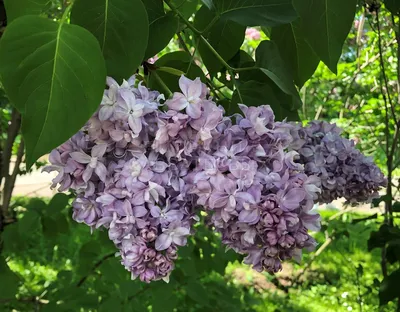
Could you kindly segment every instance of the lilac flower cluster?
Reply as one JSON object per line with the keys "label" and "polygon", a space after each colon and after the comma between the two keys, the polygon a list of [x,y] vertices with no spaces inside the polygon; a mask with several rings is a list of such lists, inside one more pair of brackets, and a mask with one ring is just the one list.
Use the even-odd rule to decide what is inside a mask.
{"label": "lilac flower cluster", "polygon": [[[332,126],[314,123],[305,128],[286,122],[276,122],[270,106],[250,107],[240,105],[243,115],[224,117],[224,111],[214,103],[201,79],[190,80],[182,76],[179,83],[182,92],[176,92],[171,99],[165,100],[162,95],[145,87],[133,77],[119,85],[109,77],[100,107],[80,132],[49,154],[51,165],[43,170],[59,172],[52,185],[60,191],[73,190],[77,193],[73,205],[73,219],[94,229],[105,228],[119,251],[121,262],[134,278],[147,282],[162,279],[167,280],[173,268],[179,246],[185,246],[200,208],[208,213],[210,225],[221,233],[223,243],[237,252],[248,255],[244,261],[260,271],[278,272],[281,268],[281,261],[300,257],[303,248],[312,249],[316,243],[307,231],[320,229],[320,216],[311,210],[315,202],[327,200],[331,196],[344,196],[359,200],[377,189],[376,176],[380,171],[352,147],[349,155],[348,144]],[[348,167],[343,190],[340,184],[337,167],[344,163],[357,173],[350,176]],[[336,167],[332,166],[332,154],[337,158]],[[319,155],[325,159],[320,168]],[[307,148],[312,150],[315,156],[307,152]],[[337,188],[327,188],[334,183]]]}
{"label": "lilac flower cluster", "polygon": [[269,106],[251,107],[239,105],[245,117],[237,115],[235,124],[229,119],[218,125],[219,136],[209,153],[202,153],[199,158],[199,163],[191,177],[194,187],[192,192],[198,196],[197,203],[212,213],[211,222],[221,232],[223,243],[237,252],[246,255],[245,263],[251,264],[258,271],[265,270],[272,273],[281,270],[281,261],[300,256],[302,248],[313,248],[316,244],[314,239],[308,234],[308,230],[319,230],[320,216],[310,211],[319,192],[319,178],[305,174],[303,166],[296,162],[297,152],[287,150],[292,140],[287,123],[274,123],[274,114]]}
{"label": "lilac flower cluster", "polygon": [[293,142],[291,148],[300,154],[300,158],[299,162],[304,165],[306,174],[318,176],[321,180],[321,192],[317,202],[325,203],[329,203],[338,198],[345,198],[349,203],[353,204],[363,202],[370,202],[375,198],[379,197],[378,190],[387,184],[387,180],[377,166],[373,163],[372,159],[364,156],[360,151],[355,148],[354,142],[341,136],[342,130],[335,125],[322,121],[313,121],[306,128],[295,124],[291,134],[296,138]]}
{"label": "lilac flower cluster", "polygon": [[165,102],[170,109],[163,113],[159,108],[164,97],[157,92],[149,90],[140,83],[135,88],[135,76],[120,86],[112,79],[107,80],[108,88],[104,93],[103,99],[100,107],[84,128],[65,143],[50,153],[51,166],[45,167],[46,171],[58,170],[58,175],[53,182],[53,187],[59,184],[59,191],[64,191],[70,188],[76,191],[77,196],[73,204],[73,218],[78,222],[85,223],[93,229],[101,227],[108,229],[109,237],[120,250],[123,265],[131,272],[133,278],[139,277],[143,281],[167,279],[174,266],[178,247],[185,245],[193,222],[197,219],[194,209],[194,195],[188,193],[190,185],[184,182],[200,150],[206,151],[212,140],[216,125],[222,118],[223,111],[207,100],[207,90],[199,79],[192,81],[184,77],[179,81],[183,93],[175,93],[173,98]]}

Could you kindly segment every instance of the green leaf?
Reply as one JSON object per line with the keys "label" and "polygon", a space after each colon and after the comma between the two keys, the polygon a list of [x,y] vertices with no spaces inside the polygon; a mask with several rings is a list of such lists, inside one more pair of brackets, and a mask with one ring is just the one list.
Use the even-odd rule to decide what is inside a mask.
{"label": "green leaf", "polygon": [[220,15],[222,19],[229,19],[246,26],[275,26],[288,23],[294,20],[297,16],[296,12],[293,7],[291,0],[223,0],[216,0],[212,1],[203,1],[210,10],[214,8]]}
{"label": "green leaf", "polygon": [[300,19],[288,24],[272,28],[271,39],[278,46],[281,58],[287,65],[293,76],[297,86],[301,88],[304,84],[312,75],[315,71],[319,63],[319,59],[304,38],[299,30],[300,24]]}
{"label": "green leaf", "polygon": [[390,241],[388,244],[386,251],[386,257],[387,261],[391,264],[393,264],[399,261],[400,261],[400,239],[395,239],[397,240]]}
{"label": "green leaf", "polygon": [[392,207],[392,211],[395,212],[400,212],[400,202],[396,202],[394,203],[393,203]]}
{"label": "green leaf", "polygon": [[63,214],[60,213],[59,215],[50,216],[46,216],[42,217],[41,222],[42,227],[43,231],[43,235],[47,238],[51,240],[56,239],[59,234],[64,234],[68,232],[69,230],[69,224],[66,218]]}
{"label": "green leaf", "polygon": [[77,269],[76,271],[79,276],[87,275],[89,270],[93,267],[95,260],[101,256],[101,246],[98,241],[93,240],[83,245],[79,251],[78,258],[78,264]]}
{"label": "green leaf", "polygon": [[31,236],[41,225],[41,216],[34,210],[28,210],[24,215],[18,222],[19,233],[22,237]]}
{"label": "green leaf", "polygon": [[378,229],[380,230],[371,232],[370,237],[368,241],[368,250],[370,251],[375,248],[381,248],[391,241],[400,239],[400,230],[399,228],[390,226],[386,224],[384,224]]}
{"label": "green leaf", "polygon": [[400,288],[398,287],[400,279],[400,269],[398,269],[382,280],[379,291],[379,297],[380,305],[384,305],[393,300],[399,297],[400,297]]}
{"label": "green leaf", "polygon": [[121,264],[119,259],[113,257],[104,261],[99,268],[99,269],[104,276],[105,279],[107,283],[112,283],[121,284],[121,282],[125,281],[128,275],[125,269]]}
{"label": "green leaf", "polygon": [[159,18],[160,18],[165,15],[165,12],[163,6],[163,1],[157,0],[142,0],[143,3],[147,12],[149,25],[150,24]]}
{"label": "green leaf", "polygon": [[5,0],[4,3],[6,11],[8,24],[9,24],[18,17],[26,15],[37,15],[41,14],[46,6],[51,0]]}
{"label": "green leaf", "polygon": [[145,54],[145,58],[149,58],[155,56],[159,52],[166,47],[177,31],[179,19],[172,12],[168,12],[170,13],[165,14],[159,18],[150,23],[149,34],[149,39],[147,49]]}
{"label": "green leaf", "polygon": [[398,0],[384,0],[385,7],[389,10],[392,14],[397,15],[400,13],[400,1]]}
{"label": "green leaf", "polygon": [[[284,118],[288,118],[288,120],[299,120],[298,115],[296,110],[291,111],[283,107],[281,102],[277,98],[273,89],[269,84],[255,81],[248,81],[241,85],[239,89],[242,99],[244,103],[251,103],[252,106],[266,105],[270,105],[275,115],[275,120],[283,120]],[[241,112],[237,105],[241,103],[238,92],[236,89],[232,96],[231,107],[227,109],[228,113],[231,114],[237,112]]]}
{"label": "green leaf", "polygon": [[7,263],[4,258],[0,256],[0,282],[1,280],[0,287],[0,299],[10,299],[14,297],[18,289],[18,284],[19,280],[17,275],[12,271],[10,269],[7,264]]}
{"label": "green leaf", "polygon": [[11,101],[22,114],[22,133],[24,137],[26,146],[26,163],[29,168],[36,159],[63,143],[81,128],[97,108],[102,98],[106,76],[104,63],[98,43],[94,37],[86,30],[78,26],[65,24],[65,22],[56,23],[48,19],[34,16],[22,16],[8,26],[0,42],[0,73],[3,85]]}
{"label": "green leaf", "polygon": [[188,19],[190,17],[195,13],[199,2],[198,0],[171,0],[171,2],[180,12],[184,17]]}
{"label": "green leaf", "polygon": [[207,291],[201,283],[194,280],[191,280],[186,287],[186,291],[188,296],[196,302],[201,304],[202,305],[207,305],[209,301],[209,299]]}
{"label": "green leaf", "polygon": [[268,38],[272,38],[271,37],[272,28],[270,27],[268,27],[262,26],[261,29]]}
{"label": "green leaf", "polygon": [[68,195],[67,195],[63,193],[57,193],[57,194],[53,196],[46,210],[46,214],[50,216],[57,215],[61,213],[65,208],[68,204],[69,199]]}
{"label": "green leaf", "polygon": [[256,51],[256,64],[265,75],[269,78],[285,93],[293,97],[293,107],[289,108],[297,108],[301,106],[300,98],[297,90],[293,82],[293,79],[283,60],[281,59],[278,48],[274,42],[266,40],[260,43]]}
{"label": "green leaf", "polygon": [[393,199],[389,197],[388,194],[384,194],[386,195],[383,195],[379,197],[372,200],[372,206],[374,207],[378,207],[381,202],[383,201],[384,202],[388,202],[386,201],[391,200]]}
{"label": "green leaf", "polygon": [[[183,51],[178,51],[166,54],[156,61],[154,65],[158,67],[167,67],[174,68],[184,73],[187,78],[194,79],[198,76],[204,82],[206,81],[204,74],[200,68],[196,65],[189,54]],[[179,85],[178,83],[180,76],[177,76],[176,73],[167,72],[163,70],[157,70],[156,72],[163,81],[172,92],[180,91]],[[159,84],[150,71],[149,83],[149,88],[156,90],[163,90]]]}
{"label": "green leaf", "polygon": [[[224,60],[227,61],[233,57],[239,50],[244,40],[245,32],[246,27],[229,20],[219,20],[205,33],[203,35]],[[223,66],[218,58],[212,53],[207,45],[203,41],[199,41],[198,48],[199,52],[204,63],[210,73],[217,73]],[[202,6],[200,10],[197,12],[194,23],[196,28],[202,31],[209,25],[214,18],[215,14],[209,10],[206,6]]]}
{"label": "green leaf", "polygon": [[129,78],[136,70],[143,60],[147,46],[149,34],[149,23],[146,10],[141,0],[77,0],[72,10],[71,17],[71,23],[79,25],[89,30],[98,40],[106,62],[108,75],[119,81]]}
{"label": "green leaf", "polygon": [[355,15],[357,0],[321,0],[317,1],[311,0],[294,0],[293,3],[297,11],[301,18],[302,27],[301,32],[305,39],[318,56],[329,68],[332,72],[337,73],[337,64],[342,52],[342,48],[345,40],[350,30]]}
{"label": "green leaf", "polygon": [[26,209],[29,210],[33,210],[41,214],[43,213],[44,210],[45,212],[48,206],[42,199],[37,198],[33,198],[29,200],[29,201],[25,206]]}
{"label": "green leaf", "polygon": [[100,305],[99,312],[120,311],[121,311],[122,305],[121,300],[113,295],[108,298],[100,303]]}
{"label": "green leaf", "polygon": [[172,290],[168,290],[170,291],[166,291],[163,293],[171,293],[172,296],[167,296],[169,297],[163,296],[153,296],[154,300],[152,302],[152,312],[172,312],[177,305],[178,301],[178,297],[177,296],[173,294]]}

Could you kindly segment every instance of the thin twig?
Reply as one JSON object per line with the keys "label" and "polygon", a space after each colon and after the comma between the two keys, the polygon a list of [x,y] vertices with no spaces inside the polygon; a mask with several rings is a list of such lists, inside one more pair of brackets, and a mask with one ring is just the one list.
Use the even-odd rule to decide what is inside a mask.
{"label": "thin twig", "polygon": [[[327,231],[325,231],[325,237],[326,237],[325,241],[320,247],[310,258],[303,270],[301,270],[299,274],[295,277],[293,284],[294,285],[298,285],[300,280],[300,279],[304,274],[311,266],[314,260],[330,245],[333,240],[329,235]],[[334,234],[333,232],[332,235]]]}
{"label": "thin twig", "polygon": [[9,174],[9,165],[12,154],[12,148],[14,144],[16,138],[19,132],[21,121],[21,116],[17,110],[13,109],[12,111],[11,118],[7,132],[7,139],[3,150],[3,154],[2,165],[3,165],[2,172],[0,172],[0,185],[1,183],[3,178],[7,177]]}
{"label": "thin twig", "polygon": [[189,54],[191,54],[187,46],[180,33],[178,32],[177,34],[178,40],[183,49]]}
{"label": "thin twig", "polygon": [[11,174],[5,177],[5,180],[3,192],[3,200],[2,204],[3,216],[5,217],[7,216],[12,193],[14,189],[16,178],[20,171],[20,165],[21,165],[24,154],[24,142],[22,139],[21,141],[18,148],[16,159],[13,170]]}

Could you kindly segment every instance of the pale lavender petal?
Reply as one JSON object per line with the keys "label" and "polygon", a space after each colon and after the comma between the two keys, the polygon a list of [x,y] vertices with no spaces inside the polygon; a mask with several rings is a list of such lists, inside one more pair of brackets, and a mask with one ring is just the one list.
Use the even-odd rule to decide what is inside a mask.
{"label": "pale lavender petal", "polygon": [[82,177],[83,181],[87,183],[90,179],[93,173],[94,169],[89,166],[87,166],[84,171]]}
{"label": "pale lavender petal", "polygon": [[185,96],[180,93],[174,93],[173,98],[167,101],[166,103],[169,109],[172,109],[178,111],[182,110],[189,105],[189,104]]}
{"label": "pale lavender petal", "polygon": [[96,157],[98,158],[102,157],[105,153],[107,148],[107,144],[98,144],[93,147],[91,153],[92,157]]}
{"label": "pale lavender petal", "polygon": [[161,251],[166,249],[171,246],[172,241],[172,237],[169,235],[165,233],[163,233],[158,236],[155,242],[155,249],[159,251]]}
{"label": "pale lavender petal", "polygon": [[192,103],[186,106],[186,113],[191,117],[195,119],[199,118],[201,115],[201,107],[200,103],[195,103],[197,104]]}
{"label": "pale lavender petal", "polygon": [[134,216],[139,218],[145,216],[148,212],[148,210],[143,206],[136,206],[134,207],[133,208],[133,214]]}
{"label": "pale lavender petal", "polygon": [[97,174],[101,181],[105,182],[106,180],[107,173],[107,169],[103,163],[99,162],[98,161],[95,169],[95,173]]}
{"label": "pale lavender petal", "polygon": [[71,158],[78,162],[83,164],[87,164],[90,163],[91,159],[92,158],[88,155],[82,152],[71,152],[70,154]]}

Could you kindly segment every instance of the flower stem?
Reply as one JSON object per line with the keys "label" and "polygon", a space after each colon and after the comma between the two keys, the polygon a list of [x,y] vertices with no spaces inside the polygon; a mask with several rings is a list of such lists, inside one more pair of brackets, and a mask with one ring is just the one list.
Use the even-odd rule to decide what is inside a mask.
{"label": "flower stem", "polygon": [[166,99],[170,98],[172,96],[172,92],[171,91],[161,78],[156,71],[157,70],[153,70],[152,72],[151,70],[151,75],[153,75],[156,80],[161,86],[164,90],[166,94]]}
{"label": "flower stem", "polygon": [[66,8],[64,11],[60,21],[61,24],[63,24],[66,20],[67,19],[70,12],[73,6],[74,2],[73,0]]}

